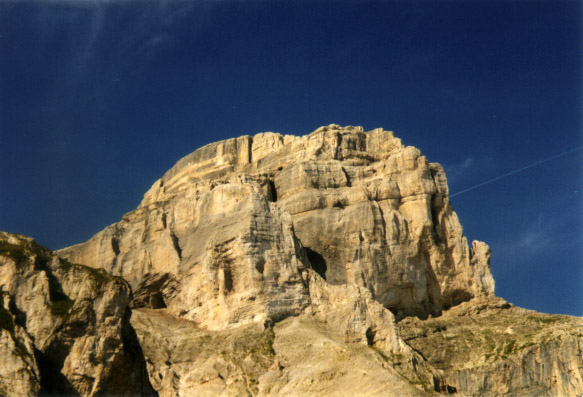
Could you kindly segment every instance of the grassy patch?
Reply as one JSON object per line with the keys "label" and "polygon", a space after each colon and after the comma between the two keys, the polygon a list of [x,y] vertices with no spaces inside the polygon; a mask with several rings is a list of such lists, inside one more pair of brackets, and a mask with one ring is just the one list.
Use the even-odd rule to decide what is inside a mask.
{"label": "grassy patch", "polygon": [[515,350],[516,346],[516,341],[512,339],[507,343],[505,345],[503,350],[503,354],[506,356],[509,355]]}
{"label": "grassy patch", "polygon": [[538,322],[540,324],[546,324],[544,325],[554,324],[564,319],[563,318],[563,317],[555,315],[543,315],[537,316],[533,315],[529,315],[528,317],[527,315],[527,320],[534,322]]}
{"label": "grassy patch", "polygon": [[536,345],[536,343],[529,341],[522,344],[518,347],[518,350],[528,349],[529,348]]}
{"label": "grassy patch", "polygon": [[100,287],[106,283],[107,283],[113,280],[113,276],[111,276],[103,269],[96,269],[89,267],[83,266],[84,270],[86,270],[94,281]]}
{"label": "grassy patch", "polygon": [[49,279],[49,286],[50,310],[53,315],[56,315],[61,317],[66,315],[72,307],[75,302],[67,296],[63,290],[61,285],[56,277],[52,276]]}
{"label": "grassy patch", "polygon": [[61,269],[68,272],[75,271],[86,272],[94,282],[96,288],[101,288],[105,284],[119,278],[109,274],[103,269],[98,269],[83,265],[77,264],[73,264],[68,261],[64,259],[61,259],[60,264]]}
{"label": "grassy patch", "polygon": [[252,335],[249,339],[243,338],[236,340],[234,344],[235,349],[241,352],[247,352],[254,355],[269,356],[275,355],[275,352],[273,348],[273,342],[275,337],[273,329],[267,329],[266,331],[260,334],[256,335]]}
{"label": "grassy patch", "polygon": [[50,309],[51,313],[54,315],[62,317],[68,314],[70,310],[73,306],[75,301],[67,297],[66,298],[51,302]]}

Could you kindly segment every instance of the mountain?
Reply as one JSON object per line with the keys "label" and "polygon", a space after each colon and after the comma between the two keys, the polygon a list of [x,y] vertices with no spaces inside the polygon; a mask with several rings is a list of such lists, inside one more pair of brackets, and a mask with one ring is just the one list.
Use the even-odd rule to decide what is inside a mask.
{"label": "mountain", "polygon": [[[450,202],[445,173],[439,164],[431,163],[414,147],[406,146],[389,131],[329,125],[302,137],[265,133],[212,143],[183,158],[147,191],[139,207],[86,242],[51,253],[22,236],[1,234],[0,282],[3,286],[2,345],[14,363],[0,370],[0,390],[8,394],[60,393],[115,394],[118,375],[128,380],[126,394],[197,395],[429,395],[437,393],[467,395],[577,395],[583,393],[583,319],[526,311],[496,297],[489,266],[490,248],[477,240],[469,245]],[[125,298],[106,300],[115,284]],[[36,280],[46,279],[46,286],[39,295]],[[94,276],[107,281],[97,286],[89,284]],[[50,309],[61,300],[59,315],[54,316]],[[17,346],[24,345],[30,355],[18,355]],[[77,319],[79,310],[95,314]],[[102,350],[119,352],[116,359]],[[110,307],[103,315],[99,305]],[[123,362],[121,371],[112,362]]]}

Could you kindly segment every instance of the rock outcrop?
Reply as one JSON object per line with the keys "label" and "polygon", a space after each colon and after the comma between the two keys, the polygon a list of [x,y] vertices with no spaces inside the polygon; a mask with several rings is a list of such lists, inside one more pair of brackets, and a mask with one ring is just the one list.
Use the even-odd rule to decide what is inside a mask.
{"label": "rock outcrop", "polygon": [[84,395],[88,396],[108,394],[147,395],[154,394],[147,377],[144,357],[134,332],[129,323],[130,312],[128,306],[131,296],[129,285],[123,279],[107,275],[104,271],[67,263],[36,243],[32,239],[17,235],[0,232],[0,284],[1,288],[0,331],[0,348],[2,364],[0,368],[0,394],[12,396],[31,396],[40,392],[59,395]]}
{"label": "rock outcrop", "polygon": [[444,372],[447,384],[455,386],[461,395],[486,396],[508,395],[525,396],[580,396],[583,389],[583,318],[558,315],[548,315],[515,307],[499,298],[465,302],[443,313],[440,317],[423,321],[416,318],[407,318],[399,323],[400,334],[408,344],[425,357],[430,365]]}
{"label": "rock outcrop", "polygon": [[183,158],[150,188],[139,207],[83,244],[56,251],[57,257],[25,237],[1,234],[0,284],[3,292],[0,313],[0,352],[7,357],[0,371],[0,394],[31,395],[38,393],[195,395],[433,395],[437,393],[467,395],[577,395],[583,393],[583,320],[564,316],[549,316],[516,308],[494,295],[494,282],[490,272],[490,248],[484,243],[475,241],[469,246],[450,201],[445,173],[439,164],[428,162],[415,147],[405,146],[389,131],[329,125],[302,137],[265,133],[212,143]]}

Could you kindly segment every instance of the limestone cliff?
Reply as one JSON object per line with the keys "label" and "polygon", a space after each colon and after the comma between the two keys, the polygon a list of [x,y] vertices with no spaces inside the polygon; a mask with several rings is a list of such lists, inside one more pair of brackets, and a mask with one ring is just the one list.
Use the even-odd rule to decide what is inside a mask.
{"label": "limestone cliff", "polygon": [[[265,133],[212,143],[184,157],[151,187],[138,208],[82,244],[57,251],[61,261],[48,252],[21,237],[7,236],[10,246],[0,267],[3,301],[0,352],[6,352],[8,366],[0,370],[0,391],[31,395],[54,386],[46,384],[46,360],[52,360],[55,375],[63,375],[57,389],[87,395],[111,392],[121,375],[129,379],[127,393],[157,393],[162,396],[210,395],[423,395],[455,393],[462,395],[545,394],[577,395],[583,393],[582,319],[523,311],[495,297],[489,265],[490,249],[484,242],[468,243],[450,201],[445,173],[439,164],[429,163],[416,148],[406,146],[389,131],[329,125],[302,137]],[[30,270],[22,274],[13,253],[25,249]],[[64,313],[40,319],[40,313],[50,312],[54,304]],[[80,322],[92,330],[86,335],[74,326]],[[36,355],[19,354],[37,348]],[[94,277],[108,282],[95,284]]]}
{"label": "limestone cliff", "polygon": [[30,396],[39,393],[61,395],[83,395],[88,396],[108,394],[147,395],[154,394],[147,377],[144,357],[134,332],[129,323],[130,315],[128,305],[131,298],[130,288],[124,280],[108,275],[103,271],[67,263],[26,237],[0,232],[0,358],[0,395],[17,396]]}
{"label": "limestone cliff", "polygon": [[[449,202],[446,178],[441,166],[429,163],[416,148],[405,146],[390,132],[379,129],[364,133],[360,127],[339,127],[331,124],[303,137],[266,133],[210,144],[183,158],[148,191],[138,209],[124,216],[121,222],[107,228],[86,243],[59,251],[59,255],[73,262],[104,269],[129,281],[138,294],[151,289],[160,295],[156,299],[176,314],[213,329],[267,319],[271,321],[300,313],[309,302],[304,273],[306,268],[314,269],[331,285],[355,284],[369,290],[374,298],[398,316],[439,314],[441,310],[472,298],[492,294],[495,286],[489,270],[489,249],[479,242],[470,250],[458,219]],[[161,288],[150,288],[161,283]]]}

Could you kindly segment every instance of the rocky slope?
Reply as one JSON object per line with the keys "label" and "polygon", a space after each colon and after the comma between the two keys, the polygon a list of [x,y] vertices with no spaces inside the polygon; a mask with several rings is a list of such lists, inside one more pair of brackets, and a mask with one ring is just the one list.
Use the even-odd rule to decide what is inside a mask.
{"label": "rocky slope", "polygon": [[[106,340],[127,346],[124,371],[111,372],[109,360],[101,359],[102,385],[116,384],[114,373],[131,374],[132,393],[156,392],[162,395],[413,395],[457,393],[463,395],[544,394],[576,395],[583,392],[582,319],[522,311],[495,297],[489,266],[490,248],[483,242],[468,243],[449,200],[446,177],[440,165],[428,162],[416,148],[404,146],[391,132],[329,125],[302,137],[265,133],[212,143],[186,156],[151,187],[138,208],[85,243],[57,251],[63,262],[45,252],[57,275],[84,274],[86,279],[76,281],[77,289],[91,289],[84,302],[99,306],[107,294],[103,289],[81,287],[98,274],[125,291],[106,321],[124,331]],[[18,346],[45,346],[35,330],[40,326],[17,320],[20,312],[50,310],[50,299],[25,306],[35,284],[17,282],[25,287],[7,289],[5,309],[1,314],[13,327],[4,328],[2,350],[15,353]],[[32,394],[48,387],[42,361],[11,353],[10,370],[0,374],[0,387]],[[86,378],[96,378],[95,360],[83,364],[84,371],[70,371],[60,355],[55,367],[82,395],[103,392]],[[59,281],[63,293],[67,317],[73,312],[80,299],[66,281]],[[7,285],[21,276],[8,265],[0,282]],[[86,336],[77,334],[57,344],[59,353]],[[92,324],[95,338],[107,332],[98,316]],[[86,351],[100,353],[95,341],[85,342]],[[52,330],[57,320],[44,320],[43,327]],[[134,308],[130,326],[128,305]],[[134,289],[131,303],[127,283]],[[79,350],[74,359],[84,360]]]}
{"label": "rocky slope", "polygon": [[506,395],[537,396],[553,395],[564,396],[580,396],[583,389],[583,319],[559,315],[547,315],[515,307],[497,297],[484,300],[465,302],[445,312],[439,317],[423,321],[416,318],[407,318],[399,323],[399,332],[402,338],[425,358],[435,368],[444,372],[447,383],[455,386],[463,395]]}

